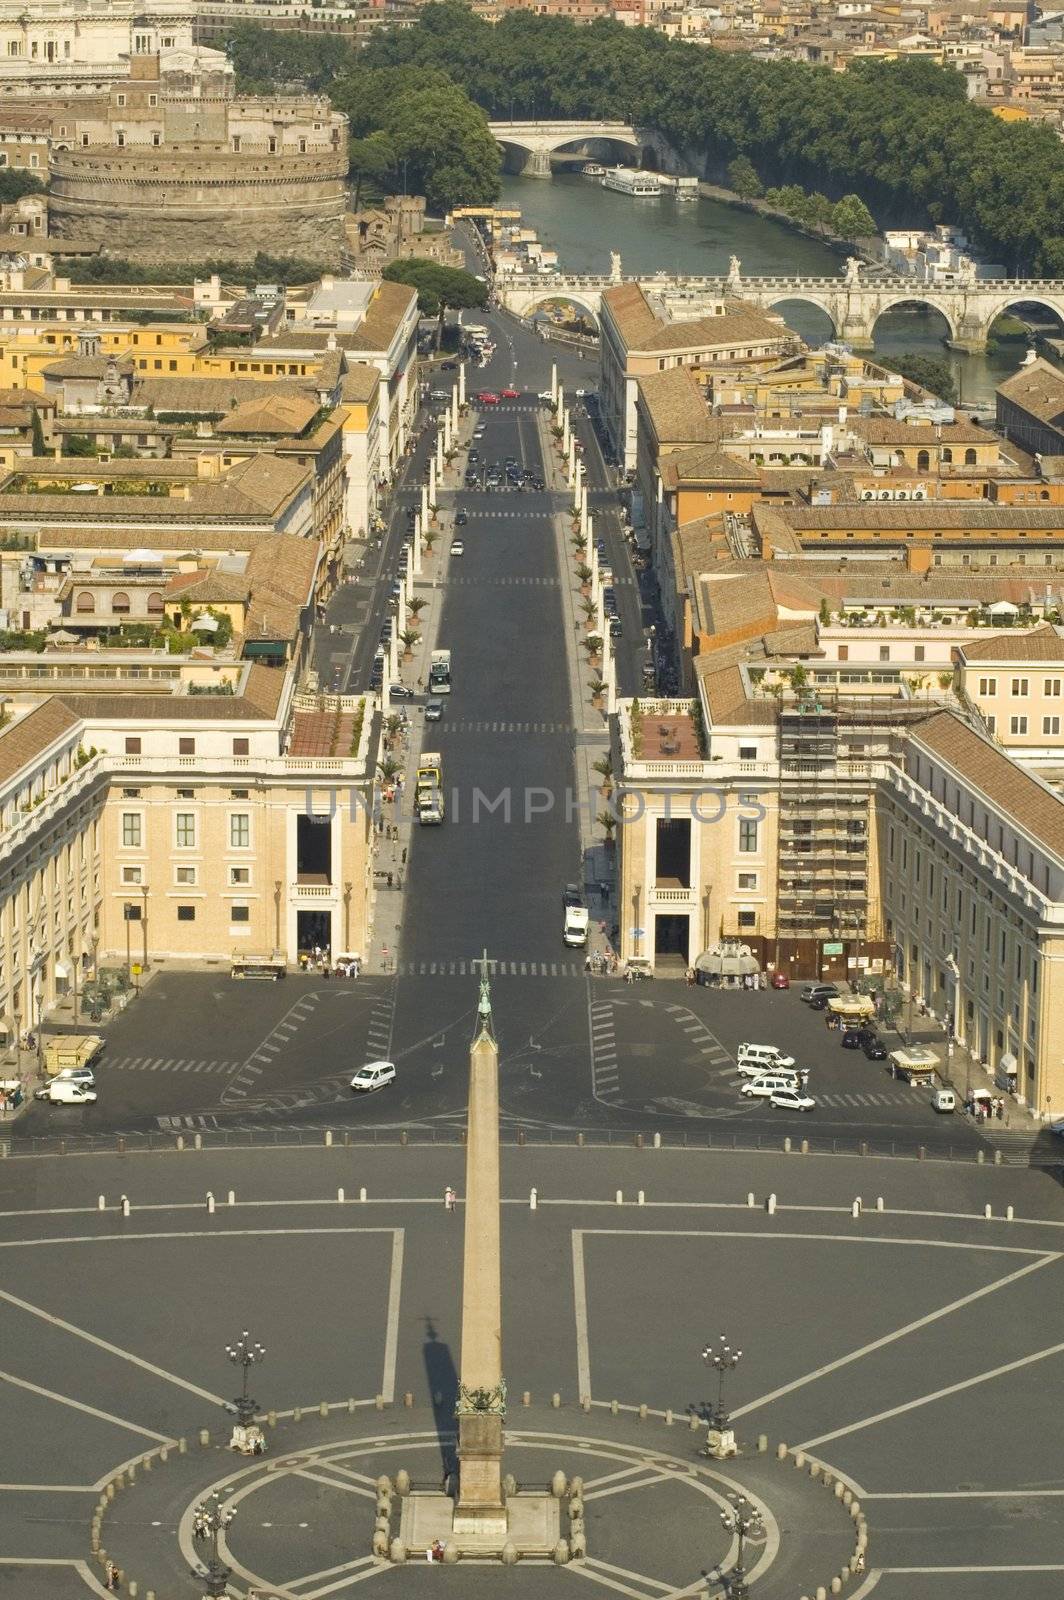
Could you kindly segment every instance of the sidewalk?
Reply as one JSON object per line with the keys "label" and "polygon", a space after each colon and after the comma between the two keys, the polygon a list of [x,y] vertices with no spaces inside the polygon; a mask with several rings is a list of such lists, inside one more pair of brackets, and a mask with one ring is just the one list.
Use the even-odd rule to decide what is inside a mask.
{"label": "sidewalk", "polygon": [[[941,1080],[955,1090],[959,1108],[964,1107],[968,1089],[986,1091],[991,1097],[1005,1101],[1003,1118],[970,1119],[977,1132],[992,1147],[1017,1151],[1028,1150],[1045,1129],[1045,1122],[1010,1093],[997,1086],[991,1073],[958,1042],[948,1049],[943,1025],[930,1015],[921,1016],[914,1005],[910,1041],[933,1049],[942,1061]],[[893,1026],[900,1043],[905,1041],[908,1021],[906,1000]]]}

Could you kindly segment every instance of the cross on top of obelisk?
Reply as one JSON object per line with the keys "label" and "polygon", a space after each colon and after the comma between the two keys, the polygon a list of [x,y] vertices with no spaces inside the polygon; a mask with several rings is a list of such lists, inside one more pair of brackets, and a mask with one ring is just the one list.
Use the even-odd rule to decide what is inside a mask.
{"label": "cross on top of obelisk", "polygon": [[490,991],[490,970],[491,964],[485,948],[480,959],[472,961],[472,966],[480,969],[479,997],[477,1010],[478,1020],[478,1034],[486,1033],[490,1035],[492,1031],[492,1013]]}

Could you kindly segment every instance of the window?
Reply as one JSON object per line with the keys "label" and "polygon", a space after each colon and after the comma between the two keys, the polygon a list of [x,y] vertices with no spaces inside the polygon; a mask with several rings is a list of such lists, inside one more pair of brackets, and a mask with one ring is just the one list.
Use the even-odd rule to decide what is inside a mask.
{"label": "window", "polygon": [[139,788],[123,788],[121,796],[125,799],[140,799],[141,792]]}
{"label": "window", "polygon": [[149,107],[156,107],[158,104],[158,95],[154,93],[150,93],[148,97],[148,103]]}
{"label": "window", "polygon": [[753,911],[746,910],[738,912],[738,925],[740,929],[756,927],[757,919],[757,914]]}
{"label": "window", "polygon": [[841,663],[849,660],[849,649],[848,645],[839,645],[838,650],[838,659]]}
{"label": "window", "polygon": [[737,876],[737,885],[739,890],[756,890],[758,879],[756,872],[740,872]]}
{"label": "window", "polygon": [[1011,680],[1011,695],[1014,697],[1026,697],[1029,692],[1029,680],[1025,677],[1018,677]]}
{"label": "window", "polygon": [[268,140],[268,149],[269,153],[277,153],[278,143],[276,137],[271,136]]}
{"label": "window", "polygon": [[914,646],[914,659],[917,663],[921,663],[925,661],[925,647],[921,645]]}
{"label": "window", "polygon": [[250,836],[250,816],[246,813],[235,813],[230,815],[230,824],[229,831],[231,848],[249,848],[251,843]]}
{"label": "window", "polygon": [[878,657],[880,662],[889,662],[891,658],[889,645],[880,645],[878,651]]}
{"label": "window", "polygon": [[1049,678],[1044,680],[1044,686],[1043,691],[1045,696],[1050,697],[1060,697],[1062,680],[1059,678]]}
{"label": "window", "polygon": [[127,615],[130,610],[130,602],[129,595],[123,591],[117,591],[112,595],[111,609],[114,614]]}
{"label": "window", "polygon": [[249,885],[250,881],[250,868],[243,866],[234,866],[229,868],[229,882],[231,886]]}
{"label": "window", "polygon": [[246,737],[233,737],[233,756],[247,756],[249,753],[249,739]]}
{"label": "window", "polygon": [[993,736],[996,732],[996,716],[990,715],[985,718],[985,720],[988,732]]}
{"label": "window", "polygon": [[977,461],[977,454],[974,448],[966,448],[964,460],[965,465],[976,465]]}
{"label": "window", "polygon": [[197,879],[197,868],[193,866],[177,866],[175,870],[175,883],[180,886],[195,886]]}
{"label": "window", "polygon": [[161,593],[152,591],[148,594],[147,601],[147,612],[149,616],[158,616],[164,614],[164,601]]}
{"label": "window", "polygon": [[142,881],[142,868],[138,866],[126,866],[122,867],[121,880],[124,885],[139,885]]}
{"label": "window", "polygon": [[177,920],[184,922],[191,922],[195,921],[195,905],[177,905]]}
{"label": "window", "polygon": [[88,147],[90,142],[89,136],[86,132],[81,135],[81,143],[83,147]]}
{"label": "window", "polygon": [[142,844],[142,818],[140,813],[132,812],[122,813],[122,844],[124,848],[140,848]]}
{"label": "window", "polygon": [[85,592],[80,592],[77,596],[75,604],[75,611],[80,614],[91,614],[95,612],[95,598],[91,593]]}
{"label": "window", "polygon": [[178,812],[175,818],[175,840],[178,848],[195,848],[196,842],[196,819],[194,813],[184,812]]}
{"label": "window", "polygon": [[189,756],[195,754],[195,738],[191,736],[180,736],[178,743],[178,751],[180,755]]}
{"label": "window", "polygon": [[116,132],[116,145],[119,147],[125,147],[125,135],[124,131],[120,130]]}
{"label": "window", "polygon": [[233,923],[246,923],[250,921],[250,908],[246,905],[233,905],[230,909],[230,921]]}
{"label": "window", "polygon": [[126,97],[124,93],[118,93],[116,97],[116,105],[123,108],[126,104]]}
{"label": "window", "polygon": [[742,760],[756,760],[757,756],[757,746],[746,746],[740,745],[739,750],[739,758]]}
{"label": "window", "polygon": [[979,680],[979,692],[980,696],[995,696],[997,692],[997,681],[996,677],[981,677]]}
{"label": "window", "polygon": [[739,828],[739,852],[744,853],[756,853],[758,849],[758,823],[756,819],[745,819],[740,819]]}
{"label": "window", "polygon": [[176,791],[176,798],[181,799],[185,799],[192,800],[195,796],[195,790],[188,788],[178,788]]}
{"label": "window", "polygon": [[1028,728],[1028,718],[1025,716],[1014,716],[1010,718],[1010,734],[1014,736],[1021,735],[1026,735]]}
{"label": "window", "polygon": [[137,755],[141,754],[141,741],[140,737],[134,736],[126,736],[124,743],[124,747],[126,755]]}
{"label": "window", "polygon": [[1043,735],[1055,736],[1059,736],[1061,725],[1061,718],[1058,716],[1047,716],[1042,718],[1042,729]]}

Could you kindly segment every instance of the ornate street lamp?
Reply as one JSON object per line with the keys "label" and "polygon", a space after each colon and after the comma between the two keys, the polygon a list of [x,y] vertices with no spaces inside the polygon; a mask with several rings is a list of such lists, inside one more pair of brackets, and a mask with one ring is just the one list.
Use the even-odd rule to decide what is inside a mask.
{"label": "ornate street lamp", "polygon": [[738,1543],[736,1560],[728,1587],[729,1600],[747,1600],[749,1593],[744,1564],[744,1549],[746,1539],[751,1536],[760,1537],[763,1532],[762,1513],[741,1494],[732,1494],[727,1497],[731,1503],[731,1510],[720,1514],[722,1524],[726,1532],[735,1536]]}
{"label": "ornate street lamp", "polygon": [[718,1392],[716,1409],[711,1419],[711,1423],[721,1434],[729,1430],[729,1420],[723,1404],[725,1374],[736,1368],[742,1356],[742,1350],[732,1349],[728,1343],[725,1335],[721,1334],[716,1346],[708,1345],[702,1350],[702,1356],[708,1365],[716,1370],[718,1377]]}
{"label": "ornate street lamp", "polygon": [[231,1363],[242,1368],[242,1392],[235,1402],[238,1422],[241,1427],[247,1428],[253,1423],[257,1408],[257,1402],[248,1395],[249,1370],[254,1364],[259,1363],[265,1358],[265,1347],[250,1340],[248,1330],[243,1330],[240,1340],[236,1344],[226,1347],[226,1354]]}
{"label": "ornate street lamp", "polygon": [[219,1600],[228,1594],[227,1586],[231,1571],[221,1559],[218,1546],[219,1534],[229,1527],[236,1515],[235,1509],[222,1506],[219,1494],[215,1491],[208,1499],[195,1507],[193,1514],[193,1538],[209,1538],[211,1543],[211,1554],[206,1566],[206,1581],[205,1596],[213,1600]]}

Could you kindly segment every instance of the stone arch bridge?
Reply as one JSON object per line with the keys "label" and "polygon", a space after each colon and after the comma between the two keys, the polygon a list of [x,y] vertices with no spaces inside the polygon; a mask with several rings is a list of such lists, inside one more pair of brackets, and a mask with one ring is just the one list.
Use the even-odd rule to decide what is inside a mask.
{"label": "stone arch bridge", "polygon": [[494,121],[489,124],[490,130],[500,145],[525,154],[527,158],[522,170],[525,175],[550,178],[552,171],[551,156],[567,154],[577,159],[584,152],[572,146],[586,146],[599,140],[627,149],[634,165],[640,162],[645,150],[658,151],[658,141],[650,134],[643,135],[631,125],[620,122],[538,121]]}
{"label": "stone arch bridge", "polygon": [[637,279],[609,276],[546,274],[499,278],[496,289],[501,303],[517,315],[528,316],[547,300],[568,299],[598,320],[603,290],[624,281],[639,281],[645,289],[665,296],[676,315],[684,316],[684,300],[691,302],[691,315],[699,315],[698,302],[729,296],[772,310],[788,300],[814,305],[825,313],[832,325],[834,336],[856,349],[873,349],[875,324],[884,313],[902,304],[927,305],[940,313],[947,323],[949,344],[970,353],[985,350],[991,325],[999,316],[1020,304],[1037,303],[1064,321],[1064,280],[984,279],[947,287],[924,285],[902,276],[863,277],[851,262],[840,277],[762,277],[741,275],[735,269],[726,277],[670,277],[663,275]]}

